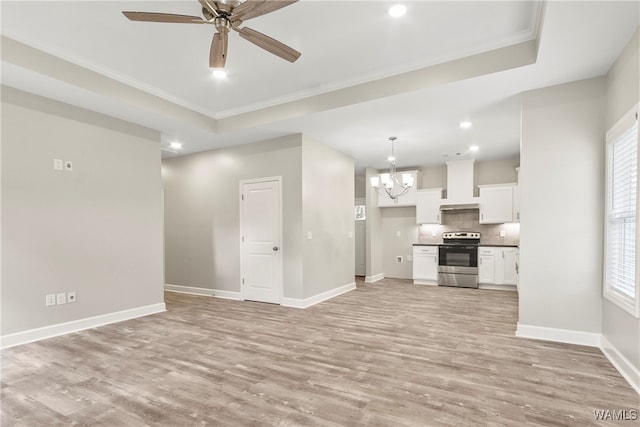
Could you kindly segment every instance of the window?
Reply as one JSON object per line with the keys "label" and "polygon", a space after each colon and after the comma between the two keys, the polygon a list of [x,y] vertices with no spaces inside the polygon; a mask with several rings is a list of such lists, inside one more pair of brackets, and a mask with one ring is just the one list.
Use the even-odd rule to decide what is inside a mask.
{"label": "window", "polygon": [[638,123],[636,106],[619,121],[607,134],[607,149],[606,230],[606,243],[604,296],[638,318],[640,297],[638,284],[636,243],[637,237],[638,165]]}

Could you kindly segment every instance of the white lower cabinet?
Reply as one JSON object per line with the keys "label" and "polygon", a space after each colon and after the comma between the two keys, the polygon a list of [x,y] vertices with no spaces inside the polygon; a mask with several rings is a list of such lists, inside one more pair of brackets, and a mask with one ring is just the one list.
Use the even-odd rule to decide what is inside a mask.
{"label": "white lower cabinet", "polygon": [[478,253],[478,283],[495,283],[495,269],[494,248],[479,248]]}
{"label": "white lower cabinet", "polygon": [[510,289],[515,289],[518,283],[518,272],[519,252],[517,247],[484,247],[480,246],[478,249],[478,266],[479,284],[497,288],[503,286]]}
{"label": "white lower cabinet", "polygon": [[438,246],[427,246],[417,245],[413,247],[413,276],[414,284],[429,285],[437,285],[438,277]]}
{"label": "white lower cabinet", "polygon": [[509,248],[502,248],[502,260],[503,268],[501,268],[502,273],[501,282],[500,284],[511,285],[518,285],[518,270],[519,252],[517,248],[507,247]]}

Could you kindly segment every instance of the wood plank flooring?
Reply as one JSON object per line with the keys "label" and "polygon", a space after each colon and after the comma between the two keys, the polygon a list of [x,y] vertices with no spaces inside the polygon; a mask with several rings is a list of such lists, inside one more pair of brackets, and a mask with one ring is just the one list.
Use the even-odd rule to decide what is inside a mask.
{"label": "wood plank flooring", "polygon": [[597,349],[514,338],[518,300],[515,292],[417,286],[405,280],[386,280],[371,284],[359,282],[356,290],[305,310],[166,292],[167,312],[8,349],[2,353],[1,400],[1,426],[13,426],[365,426],[540,426],[639,425],[635,422],[595,421],[593,410],[640,410],[639,397]]}

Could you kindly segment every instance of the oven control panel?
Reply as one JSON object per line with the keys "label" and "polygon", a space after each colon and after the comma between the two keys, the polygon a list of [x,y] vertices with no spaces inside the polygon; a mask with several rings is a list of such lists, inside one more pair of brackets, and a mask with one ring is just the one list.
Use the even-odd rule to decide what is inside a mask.
{"label": "oven control panel", "polygon": [[447,232],[443,233],[443,239],[480,239],[480,233],[478,232],[468,232],[463,231],[459,232]]}

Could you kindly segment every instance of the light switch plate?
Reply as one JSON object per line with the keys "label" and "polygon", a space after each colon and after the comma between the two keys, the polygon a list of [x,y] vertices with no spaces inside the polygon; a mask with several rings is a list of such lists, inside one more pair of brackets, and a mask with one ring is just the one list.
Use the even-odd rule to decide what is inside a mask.
{"label": "light switch plate", "polygon": [[63,169],[63,160],[59,159],[53,159],[53,169],[58,171],[62,171]]}
{"label": "light switch plate", "polygon": [[309,231],[307,233],[307,239],[310,240],[312,239],[312,233],[313,232]]}
{"label": "light switch plate", "polygon": [[57,294],[56,295],[56,302],[58,305],[62,304],[66,304],[66,293],[59,293]]}
{"label": "light switch plate", "polygon": [[56,295],[54,294],[47,294],[46,297],[46,303],[45,301],[46,306],[51,306],[56,305]]}
{"label": "light switch plate", "polygon": [[352,238],[353,237],[353,233],[352,232],[348,232],[348,238]]}
{"label": "light switch plate", "polygon": [[504,238],[506,235],[506,231],[504,230],[500,230],[499,235],[500,237]]}

